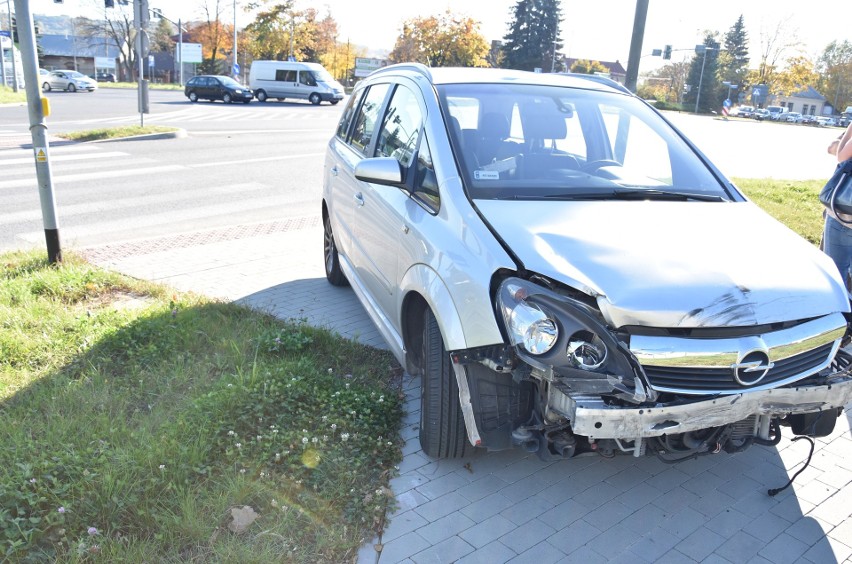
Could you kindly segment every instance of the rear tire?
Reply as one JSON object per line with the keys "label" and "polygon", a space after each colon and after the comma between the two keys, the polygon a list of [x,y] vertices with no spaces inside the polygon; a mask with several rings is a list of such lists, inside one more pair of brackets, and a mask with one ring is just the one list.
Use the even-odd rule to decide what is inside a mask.
{"label": "rear tire", "polygon": [[347,286],[348,282],[340,267],[339,255],[336,246],[330,220],[326,215],[323,219],[324,231],[324,258],[325,272],[328,282],[335,286]]}
{"label": "rear tire", "polygon": [[421,363],[421,411],[419,436],[422,449],[428,456],[439,458],[458,458],[469,454],[473,448],[467,437],[465,424],[459,400],[458,384],[435,317],[430,309],[424,316]]}
{"label": "rear tire", "polygon": [[190,102],[195,103],[198,101],[198,96],[196,92],[192,91],[187,95],[190,101]]}
{"label": "rear tire", "polygon": [[46,82],[42,85],[42,90],[45,92],[49,92],[51,89],[50,83]]}
{"label": "rear tire", "polygon": [[223,96],[223,102],[227,104],[231,104],[232,102],[232,97],[229,93],[225,93]]}

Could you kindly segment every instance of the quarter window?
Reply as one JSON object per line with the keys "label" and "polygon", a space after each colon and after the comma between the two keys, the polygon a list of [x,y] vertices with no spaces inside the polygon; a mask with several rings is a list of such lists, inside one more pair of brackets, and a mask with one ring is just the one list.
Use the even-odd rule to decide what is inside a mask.
{"label": "quarter window", "polygon": [[285,82],[296,82],[296,70],[288,70],[278,69],[276,71],[275,80]]}

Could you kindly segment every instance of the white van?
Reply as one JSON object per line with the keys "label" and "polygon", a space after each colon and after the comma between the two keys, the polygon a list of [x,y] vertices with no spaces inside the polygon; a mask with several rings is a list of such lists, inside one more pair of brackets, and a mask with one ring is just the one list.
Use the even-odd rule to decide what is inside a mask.
{"label": "white van", "polygon": [[344,98],[344,87],[334,79],[322,65],[314,63],[287,61],[261,61],[252,62],[249,77],[249,86],[253,90],[258,101],[263,102],[270,98],[275,98],[281,100],[288,98],[309,100],[312,104],[317,105],[323,101],[327,101],[334,105]]}

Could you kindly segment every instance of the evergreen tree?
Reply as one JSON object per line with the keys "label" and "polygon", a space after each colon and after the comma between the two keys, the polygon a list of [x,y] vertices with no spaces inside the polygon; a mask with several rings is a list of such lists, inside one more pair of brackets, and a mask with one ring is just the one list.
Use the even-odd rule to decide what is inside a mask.
{"label": "evergreen tree", "polygon": [[554,53],[563,46],[559,42],[559,23],[561,19],[561,0],[518,0],[513,10],[513,19],[510,25],[510,31],[504,38],[505,42],[502,48],[504,56],[502,62],[502,67],[524,70],[533,70],[537,67],[547,71],[554,67]]}
{"label": "evergreen tree", "polygon": [[[724,37],[724,51],[719,56],[718,81],[722,82],[726,81],[733,85],[738,85],[738,93],[747,92],[748,85],[747,80],[749,59],[748,54],[748,36],[744,24],[743,16],[741,15]],[[733,102],[737,101],[732,92]],[[725,96],[727,96],[727,88],[725,88]]]}
{"label": "evergreen tree", "polygon": [[720,44],[715,39],[714,34],[707,32],[703,43],[704,49],[696,54],[692,61],[686,83],[690,86],[690,90],[684,98],[684,103],[691,108],[695,108],[696,100],[698,104],[698,112],[720,111],[721,106],[726,90],[722,91],[717,75]]}

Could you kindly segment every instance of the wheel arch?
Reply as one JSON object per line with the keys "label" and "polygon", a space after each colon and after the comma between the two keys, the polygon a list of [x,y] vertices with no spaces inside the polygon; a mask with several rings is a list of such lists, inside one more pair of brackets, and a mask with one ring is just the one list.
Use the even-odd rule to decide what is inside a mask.
{"label": "wheel arch", "polygon": [[410,371],[421,366],[420,351],[422,340],[423,317],[427,309],[431,310],[435,316],[447,350],[462,350],[467,348],[462,321],[449,290],[437,273],[425,265],[421,264],[412,267],[405,275],[399,285],[401,300],[399,309],[401,322],[402,339],[406,349],[406,368]]}

